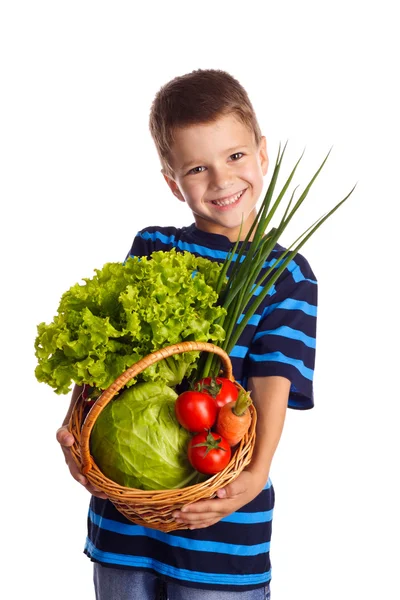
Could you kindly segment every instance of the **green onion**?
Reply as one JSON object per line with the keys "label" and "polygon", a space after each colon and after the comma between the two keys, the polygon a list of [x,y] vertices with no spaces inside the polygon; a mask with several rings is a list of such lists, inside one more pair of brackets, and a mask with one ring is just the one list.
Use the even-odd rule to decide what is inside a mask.
{"label": "green onion", "polygon": [[[229,354],[231,352],[247,324],[279,277],[307,241],[315,232],[353,193],[355,186],[340,202],[303,232],[283,253],[259,280],[263,265],[286,228],[307,197],[311,188],[324,166],[331,151],[329,151],[322,163],[296,202],[294,198],[297,188],[292,193],[278,227],[271,229],[267,235],[265,233],[273,217],[285,197],[304,152],[296,163],[280,192],[273,202],[273,196],[287,143],[282,150],[279,146],[277,158],[270,182],[263,201],[255,219],[240,248],[225,287],[222,286],[226,280],[228,269],[232,262],[239,244],[242,227],[235,245],[226,258],[219,279],[217,289],[219,296],[218,304],[224,307],[228,313],[217,322],[226,330],[225,340],[219,345]],[[220,359],[215,355],[209,354],[199,363],[198,378],[218,375],[220,368]],[[254,289],[266,282],[259,296],[253,296]],[[247,245],[254,231],[253,239],[246,250]],[[243,314],[243,318],[238,325],[238,319]]]}

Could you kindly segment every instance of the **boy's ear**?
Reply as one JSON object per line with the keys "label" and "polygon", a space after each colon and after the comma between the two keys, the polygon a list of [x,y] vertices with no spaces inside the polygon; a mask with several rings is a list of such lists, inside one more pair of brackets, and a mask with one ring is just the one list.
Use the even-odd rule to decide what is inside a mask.
{"label": "boy's ear", "polygon": [[259,150],[260,163],[261,165],[263,175],[267,175],[266,174],[268,170],[269,162],[268,154],[267,152],[266,137],[262,136],[260,141]]}
{"label": "boy's ear", "polygon": [[178,186],[176,182],[162,170],[162,173],[164,178],[172,192],[180,201],[185,202],[185,200],[180,191]]}

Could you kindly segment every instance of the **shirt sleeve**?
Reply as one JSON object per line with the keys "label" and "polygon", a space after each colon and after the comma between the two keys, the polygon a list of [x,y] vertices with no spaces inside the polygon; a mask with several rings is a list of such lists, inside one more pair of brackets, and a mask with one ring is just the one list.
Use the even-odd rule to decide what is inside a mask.
{"label": "shirt sleeve", "polygon": [[155,250],[153,240],[149,237],[142,234],[146,231],[144,230],[138,232],[134,238],[132,245],[130,250],[126,256],[125,261],[130,257],[136,256],[138,257],[145,256],[149,256]]}
{"label": "shirt sleeve", "polygon": [[249,349],[249,376],[267,376],[276,375],[285,377],[291,381],[291,385],[288,406],[292,408],[307,409],[314,407],[313,390],[313,380],[315,360],[317,308],[317,281],[306,259],[300,255],[290,264],[283,280],[279,281],[274,292],[268,299]]}

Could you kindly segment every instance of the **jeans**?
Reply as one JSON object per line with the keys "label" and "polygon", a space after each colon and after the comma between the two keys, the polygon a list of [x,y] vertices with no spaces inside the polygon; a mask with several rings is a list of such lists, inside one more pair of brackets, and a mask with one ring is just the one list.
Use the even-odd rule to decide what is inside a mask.
{"label": "jeans", "polygon": [[104,567],[98,563],[94,563],[94,582],[96,594],[96,600],[270,600],[270,594],[269,585],[252,590],[233,592],[191,588],[174,583],[162,584],[156,575],[143,571],[126,570]]}

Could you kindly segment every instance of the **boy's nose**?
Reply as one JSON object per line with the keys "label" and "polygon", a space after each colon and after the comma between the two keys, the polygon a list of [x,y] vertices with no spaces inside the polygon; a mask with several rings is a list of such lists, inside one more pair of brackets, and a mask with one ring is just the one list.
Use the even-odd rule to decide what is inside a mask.
{"label": "boy's nose", "polygon": [[218,190],[222,190],[227,189],[233,185],[233,179],[231,174],[228,169],[221,168],[212,170],[211,175],[211,180],[210,182],[213,189]]}

